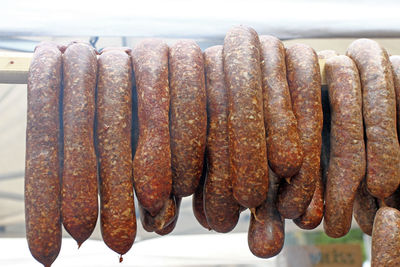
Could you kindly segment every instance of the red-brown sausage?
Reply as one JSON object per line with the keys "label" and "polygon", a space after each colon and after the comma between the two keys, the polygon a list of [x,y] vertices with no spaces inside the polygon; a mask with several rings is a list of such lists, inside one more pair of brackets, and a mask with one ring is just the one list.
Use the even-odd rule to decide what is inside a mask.
{"label": "red-brown sausage", "polygon": [[322,130],[323,119],[321,101],[321,81],[320,72],[317,55],[313,49],[307,45],[301,44],[296,44],[286,49],[286,58],[287,76],[294,113],[297,120],[299,133],[304,155],[303,163],[298,174],[297,174],[290,179],[290,183],[285,183],[281,185],[277,204],[280,214],[286,218],[293,219],[298,217],[305,212],[314,194],[316,180],[321,176],[320,167],[320,158],[322,138],[321,134]]}
{"label": "red-brown sausage", "polygon": [[322,174],[317,180],[315,190],[311,201],[304,214],[297,218],[293,220],[296,225],[302,229],[309,230],[314,229],[319,226],[324,216],[324,185],[322,179]]}
{"label": "red-brown sausage", "polygon": [[285,234],[284,229],[284,220],[279,213],[276,207],[276,201],[279,185],[279,177],[270,170],[269,173],[269,187],[267,199],[264,203],[257,207],[255,213],[252,213],[248,232],[248,243],[250,250],[255,256],[263,258],[269,258],[275,256],[282,250],[284,243],[284,238]]}
{"label": "red-brown sausage", "polygon": [[236,200],[243,206],[249,208],[254,208],[262,204],[266,199],[268,188],[268,165],[264,122],[262,85],[260,61],[260,44],[258,36],[255,30],[251,28],[243,26],[238,26],[229,30],[224,39],[223,52],[223,59],[225,79],[228,92],[228,123],[230,166],[230,173],[233,183],[233,194]]}
{"label": "red-brown sausage", "polygon": [[382,266],[387,267],[396,266],[400,266],[400,212],[393,208],[388,207],[384,207],[379,209],[375,217],[372,235],[371,267],[375,267]]}
{"label": "red-brown sausage", "polygon": [[195,192],[192,197],[192,205],[193,213],[198,222],[205,228],[209,230],[211,230],[210,226],[209,226],[205,213],[204,204],[204,189],[207,172],[207,167],[205,163],[203,169],[203,170],[199,185],[198,186]]}
{"label": "red-brown sausage", "polygon": [[192,195],[195,191],[199,183],[202,171],[206,139],[207,116],[206,111],[206,100],[203,56],[200,48],[194,41],[188,40],[181,40],[170,47],[169,54],[169,72],[171,96],[170,107],[170,125],[171,147],[172,171],[173,194],[178,197],[182,197]]}
{"label": "red-brown sausage", "polygon": [[215,46],[204,50],[204,56],[206,83],[207,103],[208,129],[206,150],[207,170],[207,177],[205,182],[204,195],[204,210],[209,227],[218,232],[226,233],[232,230],[236,225],[238,221],[240,213],[240,207],[233,196],[232,187],[232,180],[229,174],[229,152],[228,121],[228,103],[227,92],[224,79],[222,52],[222,46]]}
{"label": "red-brown sausage", "polygon": [[115,48],[102,51],[98,59],[98,77],[96,110],[97,114],[97,147],[99,162],[101,208],[101,229],[103,239],[107,246],[123,256],[131,247],[136,237],[136,221],[133,189],[132,168],[131,131],[132,105],[131,96],[132,82],[132,68],[130,51],[122,48]]}
{"label": "red-brown sausage", "polygon": [[364,233],[371,236],[375,215],[379,207],[376,199],[368,192],[366,183],[364,178],[360,184],[355,197],[353,209],[354,217],[360,228]]}
{"label": "red-brown sausage", "polygon": [[303,161],[303,153],[298,131],[296,118],[293,113],[292,105],[288,85],[286,78],[285,49],[282,42],[278,39],[272,36],[260,36],[261,50],[261,65],[263,84],[264,114],[264,121],[267,139],[268,162],[272,170],[280,177],[290,177],[296,174],[299,170]]}
{"label": "red-brown sausage", "polygon": [[149,232],[159,231],[170,224],[174,220],[177,215],[177,210],[176,199],[172,194],[165,202],[162,208],[156,216],[152,216],[149,212],[139,205],[140,217],[142,225],[145,230]]}
{"label": "red-brown sausage", "polygon": [[367,160],[367,171],[366,178],[368,189],[372,195],[382,200],[392,194],[396,190],[399,185],[400,179],[400,149],[396,129],[396,103],[392,71],[387,52],[377,42],[367,39],[358,39],[351,44],[348,48],[347,53],[355,62],[360,73],[363,96],[363,117],[365,125],[366,136]]}
{"label": "red-brown sausage", "polygon": [[396,98],[396,111],[397,117],[396,115],[397,123],[397,133],[399,138],[400,128],[400,56],[396,55],[394,55],[389,58],[391,62],[393,73],[394,86]]}
{"label": "red-brown sausage", "polygon": [[162,229],[160,230],[155,230],[156,233],[162,236],[166,235],[170,233],[174,230],[177,223],[179,217],[179,213],[181,201],[182,199],[178,197],[175,197],[176,209],[176,214],[172,222],[170,223]]}
{"label": "red-brown sausage", "polygon": [[330,158],[326,186],[325,205],[324,226],[325,232],[328,236],[336,238],[344,236],[350,229],[351,225],[354,200],[358,186],[365,175],[366,167],[366,160],[363,127],[362,112],[362,98],[361,87],[358,72],[355,64],[348,56],[336,56],[328,59],[325,66],[326,76],[328,85],[331,115],[330,150]]}
{"label": "red-brown sausage", "polygon": [[149,39],[140,42],[133,51],[132,57],[134,69],[138,102],[139,138],[137,147],[133,163],[134,181],[135,191],[141,206],[154,216],[160,211],[171,192],[172,183],[171,162],[170,137],[169,132],[169,104],[170,100],[168,78],[168,47],[163,41],[155,39]]}
{"label": "red-brown sausage", "polygon": [[45,266],[50,266],[58,256],[61,246],[60,183],[60,117],[59,102],[61,82],[62,55],[56,44],[44,42],[38,45],[35,49],[29,70],[28,79],[28,98],[26,138],[25,185],[25,212],[26,234],[30,251],[33,257]]}

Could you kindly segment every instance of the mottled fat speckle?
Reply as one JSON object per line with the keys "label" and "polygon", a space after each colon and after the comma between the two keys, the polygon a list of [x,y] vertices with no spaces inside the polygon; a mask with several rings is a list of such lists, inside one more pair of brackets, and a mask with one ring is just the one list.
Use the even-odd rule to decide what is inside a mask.
{"label": "mottled fat speckle", "polygon": [[171,193],[172,183],[171,158],[169,123],[170,90],[168,80],[168,54],[169,48],[163,41],[155,39],[148,39],[140,42],[135,48],[132,55],[136,84],[138,107],[139,139],[133,163],[134,183],[136,193],[138,200],[142,207],[154,216],[160,211]]}
{"label": "mottled fat speckle", "polygon": [[304,155],[303,163],[298,174],[290,178],[290,183],[286,182],[281,186],[277,204],[280,214],[284,217],[290,219],[295,219],[305,212],[312,199],[315,189],[316,180],[321,176],[320,167],[320,158],[322,139],[322,130],[323,118],[321,100],[321,81],[319,65],[317,56],[315,52],[310,46],[302,44],[296,44],[286,49],[286,59],[287,77],[292,103],[293,111],[297,120],[297,125]]}
{"label": "mottled fat speckle", "polygon": [[382,266],[387,267],[396,266],[400,266],[400,212],[396,209],[387,207],[383,207],[378,210],[375,217],[372,235],[371,265],[371,267],[375,267]]}
{"label": "mottled fat speckle", "polygon": [[223,52],[223,59],[225,80],[228,92],[228,123],[230,166],[230,173],[233,183],[233,194],[235,198],[243,207],[254,208],[263,203],[267,196],[268,186],[268,164],[264,122],[262,85],[260,61],[260,42],[257,34],[253,29],[243,26],[238,26],[229,30],[224,39]]}
{"label": "mottled fat speckle", "polygon": [[64,162],[62,182],[62,216],[63,224],[68,233],[81,245],[91,234],[95,227],[98,215],[98,199],[97,166],[94,144],[94,135],[95,93],[97,70],[97,60],[95,50],[87,44],[73,42],[66,49],[63,56],[64,89],[63,94],[63,119],[64,141]]}
{"label": "mottled fat speckle", "polygon": [[293,112],[290,94],[286,77],[285,50],[282,42],[278,39],[272,36],[260,36],[261,50],[261,69],[263,88],[264,114],[264,123],[267,137],[266,142],[267,142],[268,158],[269,165],[276,174],[281,177],[290,177],[296,174],[299,170],[303,161],[303,152],[297,127],[297,122]]}
{"label": "mottled fat speckle", "polygon": [[30,251],[33,257],[45,266],[50,266],[58,256],[61,247],[60,182],[60,153],[59,148],[60,136],[59,103],[61,79],[62,55],[56,44],[44,42],[39,44],[35,49],[28,74],[28,92],[26,142],[25,183],[25,213],[26,235]]}
{"label": "mottled fat speckle", "polygon": [[328,236],[336,238],[344,236],[350,230],[352,218],[353,205],[357,189],[361,181],[365,175],[366,167],[366,160],[363,127],[362,112],[362,95],[359,75],[355,64],[348,56],[335,56],[328,59],[325,66],[326,76],[328,85],[331,115],[330,150],[330,158],[328,170],[326,186],[325,205],[324,226],[325,232]]}
{"label": "mottled fat speckle", "polygon": [[371,236],[375,215],[378,209],[378,204],[376,199],[368,192],[366,183],[364,178],[360,184],[355,197],[354,204],[353,208],[354,218],[362,231],[366,234]]}
{"label": "mottled fat speckle", "polygon": [[233,197],[232,184],[232,180],[229,171],[229,148],[228,125],[228,98],[224,78],[223,65],[222,46],[215,46],[207,49],[204,52],[207,104],[207,114],[208,118],[206,151],[207,173],[204,190],[204,209],[209,227],[218,232],[226,233],[232,230],[236,225],[238,221],[240,213],[240,206]]}
{"label": "mottled fat speckle", "polygon": [[363,117],[365,125],[367,156],[367,173],[366,178],[368,189],[372,195],[382,200],[392,194],[398,187],[400,180],[400,149],[396,129],[396,99],[393,81],[393,75],[392,70],[386,50],[380,46],[377,42],[367,39],[359,39],[350,44],[347,51],[347,55],[355,61],[360,74],[362,88],[363,108]]}
{"label": "mottled fat speckle", "polygon": [[171,98],[170,103],[170,125],[172,172],[172,179],[173,187],[172,191],[175,196],[182,197],[192,195],[198,186],[202,171],[206,139],[207,116],[206,111],[206,101],[203,54],[198,45],[193,40],[181,40],[170,47],[169,54],[169,70],[170,94]]}
{"label": "mottled fat speckle", "polygon": [[269,169],[269,187],[267,199],[260,206],[256,208],[255,214],[252,213],[248,232],[248,244],[251,252],[256,256],[262,258],[269,258],[279,254],[283,247],[285,234],[284,229],[284,220],[279,213],[276,206],[276,200],[278,192],[280,178]]}
{"label": "mottled fat speckle", "polygon": [[133,190],[132,169],[131,132],[132,104],[132,69],[131,58],[126,52],[124,48],[110,48],[103,50],[98,60],[97,110],[97,126],[96,130],[97,136],[97,148],[99,160],[101,209],[101,228],[103,240],[109,248],[122,255],[129,251],[135,239],[136,233],[136,221]]}

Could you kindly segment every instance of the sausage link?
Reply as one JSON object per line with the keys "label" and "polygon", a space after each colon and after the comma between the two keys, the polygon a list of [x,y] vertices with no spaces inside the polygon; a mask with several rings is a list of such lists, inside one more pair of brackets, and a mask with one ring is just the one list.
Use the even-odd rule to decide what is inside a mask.
{"label": "sausage link", "polygon": [[339,56],[339,52],[338,54],[335,50],[321,50],[323,51],[319,51],[317,52],[318,58],[319,59],[327,59],[335,56]]}
{"label": "sausage link", "polygon": [[316,187],[311,201],[304,214],[297,218],[293,220],[296,225],[302,229],[309,230],[315,229],[318,225],[319,226],[324,216],[324,185],[322,179],[322,175],[316,180]]}
{"label": "sausage link", "polygon": [[375,215],[379,207],[377,201],[368,191],[366,183],[364,178],[360,184],[355,197],[353,209],[354,217],[360,228],[364,233],[371,236]]}
{"label": "sausage link", "polygon": [[314,194],[316,181],[321,176],[320,167],[320,158],[322,138],[321,134],[323,122],[323,118],[321,102],[321,79],[317,55],[313,49],[307,45],[301,44],[296,44],[286,49],[286,58],[287,76],[294,114],[296,116],[299,133],[304,155],[303,163],[298,174],[292,177],[289,183],[285,183],[281,185],[277,204],[280,214],[284,217],[290,219],[295,219],[305,212]]}
{"label": "sausage link", "polygon": [[232,187],[232,180],[229,174],[229,154],[228,121],[228,105],[227,92],[224,80],[222,52],[222,46],[215,46],[205,50],[204,54],[206,85],[208,123],[206,152],[207,170],[207,177],[205,182],[204,195],[204,209],[209,227],[218,232],[226,233],[232,230],[236,225],[238,221],[240,213],[240,207],[233,196]]}
{"label": "sausage link", "polygon": [[139,139],[133,163],[134,181],[135,191],[141,206],[154,216],[159,212],[170,195],[172,186],[171,157],[169,126],[169,104],[170,100],[168,78],[168,47],[163,41],[155,39],[149,39],[140,42],[133,51],[132,57],[137,88],[138,106],[139,132]]}
{"label": "sausage link", "polygon": [[122,255],[126,253],[132,246],[136,236],[136,220],[133,190],[132,169],[131,126],[132,104],[131,97],[132,79],[132,64],[128,49],[104,49],[98,59],[98,76],[96,114],[97,118],[96,130],[97,136],[97,147],[99,162],[101,208],[101,228],[103,240],[109,248]]}
{"label": "sausage link", "polygon": [[228,92],[228,125],[230,164],[230,174],[233,184],[233,194],[236,200],[243,206],[249,208],[254,208],[262,204],[265,200],[267,196],[268,186],[268,169],[267,150],[265,138],[262,85],[260,61],[260,43],[257,33],[251,28],[243,26],[238,26],[229,30],[224,40],[223,51],[223,59],[225,80]]}
{"label": "sausage link", "polygon": [[171,147],[172,171],[172,191],[175,196],[182,197],[192,195],[195,191],[199,183],[202,171],[206,139],[207,116],[206,111],[206,99],[203,56],[200,48],[194,41],[188,40],[182,40],[170,47],[169,54],[169,72],[171,96],[170,107],[170,125]]}
{"label": "sausage link", "polygon": [[248,243],[250,250],[255,256],[263,258],[269,258],[275,256],[282,250],[284,243],[284,238],[285,234],[284,229],[284,220],[279,213],[276,207],[276,201],[279,185],[280,178],[270,170],[269,173],[269,187],[267,200],[258,207],[256,209],[255,214],[252,212],[250,222],[248,233]]}
{"label": "sausage link", "polygon": [[363,94],[363,117],[365,125],[367,154],[367,171],[366,178],[368,189],[372,195],[382,200],[392,194],[398,187],[400,180],[400,149],[396,129],[396,103],[392,70],[386,50],[380,46],[377,42],[367,39],[358,39],[351,44],[348,48],[347,53],[355,62],[360,73],[361,82]]}
{"label": "sausage link", "polygon": [[393,74],[394,86],[396,98],[396,111],[397,117],[396,115],[397,123],[397,133],[399,138],[400,128],[400,56],[396,55],[394,56],[390,56],[390,61],[392,66]]}
{"label": "sausage link", "polygon": [[264,115],[264,122],[267,139],[266,137],[269,164],[274,173],[281,177],[290,177],[296,174],[299,170],[303,161],[303,153],[298,132],[296,119],[293,113],[292,105],[286,76],[285,49],[282,42],[278,39],[272,36],[260,36],[261,50],[261,67],[263,83]]}
{"label": "sausage link", "polygon": [[95,93],[97,69],[97,60],[95,50],[89,45],[82,43],[72,43],[66,49],[63,56],[64,63],[63,68],[64,77],[63,106],[64,153],[64,162],[62,184],[62,216],[63,224],[68,233],[76,240],[79,246],[90,236],[95,227],[98,215],[98,202],[97,165],[94,144],[94,135]]}
{"label": "sausage link", "polygon": [[325,65],[326,77],[328,85],[330,105],[331,109],[330,157],[326,187],[324,225],[325,232],[328,236],[336,238],[344,236],[350,229],[351,225],[354,200],[358,186],[365,175],[366,167],[366,161],[362,115],[362,98],[361,87],[358,72],[355,64],[348,56],[335,56],[327,60]]}
{"label": "sausage link", "polygon": [[375,217],[372,235],[371,267],[383,266],[387,267],[392,266],[400,266],[400,212],[393,208],[387,207],[383,207],[378,210]]}
{"label": "sausage link", "polygon": [[181,198],[177,197],[175,197],[176,209],[176,214],[172,222],[170,223],[162,229],[160,230],[155,230],[156,233],[162,236],[166,235],[170,233],[174,230],[178,220],[180,207],[181,203]]}
{"label": "sausage link", "polygon": [[204,201],[204,189],[207,172],[207,167],[205,163],[203,169],[203,170],[199,185],[198,186],[195,192],[192,197],[192,205],[193,213],[198,222],[205,228],[209,230],[211,230],[211,229],[209,225],[205,214]]}
{"label": "sausage link", "polygon": [[174,220],[177,215],[177,209],[176,200],[174,196],[170,195],[170,196],[165,202],[162,208],[156,216],[152,216],[149,212],[139,205],[140,217],[142,225],[145,230],[149,232],[159,231],[170,224]]}
{"label": "sausage link", "polygon": [[35,49],[28,75],[28,91],[26,141],[25,180],[25,212],[26,234],[30,251],[33,257],[45,266],[50,266],[58,256],[61,246],[61,226],[60,203],[61,199],[60,182],[60,117],[59,102],[61,82],[62,55],[56,44],[44,42],[38,45]]}

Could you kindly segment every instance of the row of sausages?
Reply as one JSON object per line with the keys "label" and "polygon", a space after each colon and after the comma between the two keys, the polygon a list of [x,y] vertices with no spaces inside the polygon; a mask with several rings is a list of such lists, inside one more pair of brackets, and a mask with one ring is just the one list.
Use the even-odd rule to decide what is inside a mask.
{"label": "row of sausages", "polygon": [[[136,235],[134,191],[139,203],[140,220],[145,230],[163,235],[170,233],[177,223],[181,198],[193,195],[193,213],[202,226],[223,233],[229,232],[236,226],[241,212],[249,207],[251,213],[248,239],[250,251],[258,257],[272,257],[281,251],[284,241],[284,219],[292,219],[302,229],[314,229],[324,219],[324,231],[331,237],[342,237],[349,231],[354,207],[354,216],[363,231],[373,236],[373,258],[380,262],[392,260],[400,245],[396,238],[387,238],[400,229],[398,210],[385,207],[377,213],[379,206],[399,207],[400,152],[396,123],[396,102],[396,96],[400,98],[400,71],[400,59],[393,57],[394,84],[391,64],[385,50],[372,40],[360,39],[350,44],[346,56],[337,56],[333,51],[317,53],[308,45],[298,44],[285,48],[280,40],[271,36],[259,36],[251,27],[238,26],[229,30],[222,46],[209,47],[203,53],[196,43],[190,40],[179,41],[170,47],[159,39],[142,40],[133,50],[126,48],[106,48],[99,54],[87,44],[74,42],[65,47],[43,42],[35,50],[28,77],[28,107],[25,186],[26,228],[29,247],[33,256],[45,266],[50,266],[57,256],[61,246],[61,223],[80,246],[93,232],[98,216],[98,189],[100,193],[100,215],[103,240],[111,249],[123,256],[131,247]],[[321,80],[318,57],[326,59],[329,105],[321,103]],[[329,110],[330,118],[323,128],[323,109]],[[380,240],[385,240],[387,246],[374,246]]]}

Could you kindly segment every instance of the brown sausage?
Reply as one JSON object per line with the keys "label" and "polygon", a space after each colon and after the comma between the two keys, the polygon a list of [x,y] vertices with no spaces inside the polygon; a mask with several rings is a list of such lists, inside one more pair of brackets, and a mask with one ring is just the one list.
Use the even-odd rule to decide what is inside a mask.
{"label": "brown sausage", "polygon": [[267,139],[268,162],[272,170],[280,177],[290,177],[296,174],[299,170],[303,161],[303,154],[302,147],[300,142],[296,119],[293,113],[291,99],[286,78],[285,49],[282,42],[278,39],[272,36],[260,36],[261,50],[261,65],[263,84],[264,114],[264,121]]}
{"label": "brown sausage", "polygon": [[355,197],[353,209],[354,217],[360,228],[364,233],[371,236],[375,215],[379,207],[377,201],[368,191],[366,183],[364,179],[360,184]]}
{"label": "brown sausage", "polygon": [[317,56],[314,50],[309,46],[302,44],[296,44],[286,49],[286,57],[287,77],[292,100],[293,110],[297,120],[299,133],[304,155],[303,163],[298,174],[292,177],[289,183],[285,183],[281,185],[277,205],[280,213],[284,218],[293,219],[298,217],[305,212],[314,194],[316,181],[321,176],[320,167],[320,158],[322,138],[321,135],[323,120],[321,101],[321,82],[320,71]]}
{"label": "brown sausage", "polygon": [[396,190],[399,185],[400,179],[400,149],[396,129],[396,103],[392,71],[387,52],[377,42],[367,39],[358,39],[351,44],[348,48],[347,53],[355,62],[360,73],[361,82],[363,94],[363,117],[365,125],[367,154],[367,171],[366,178],[368,189],[372,195],[380,199],[383,199],[391,195]]}
{"label": "brown sausage", "polygon": [[177,215],[177,208],[176,201],[175,197],[171,195],[165,202],[162,208],[156,216],[152,216],[149,212],[139,205],[140,217],[143,228],[147,231],[150,232],[161,230],[172,222]]}
{"label": "brown sausage", "polygon": [[319,59],[327,59],[331,57],[337,56],[340,54],[338,53],[334,50],[321,50],[323,51],[319,51],[317,52],[318,58]]}
{"label": "brown sausage", "polygon": [[222,46],[215,46],[204,50],[204,57],[206,82],[207,104],[207,116],[208,116],[206,153],[207,167],[207,177],[205,182],[204,195],[204,210],[209,227],[218,232],[226,233],[232,230],[236,225],[238,221],[240,213],[240,207],[233,196],[232,187],[232,180],[229,174],[229,144],[227,119],[228,117],[228,105],[227,92],[224,80],[222,52]]}
{"label": "brown sausage", "polygon": [[284,238],[285,234],[284,229],[284,220],[279,213],[276,207],[276,201],[279,185],[279,177],[270,170],[269,173],[269,187],[267,199],[263,204],[256,208],[255,214],[252,212],[250,222],[248,233],[248,243],[250,250],[255,256],[263,258],[269,258],[275,256],[282,250],[284,243]]}
{"label": "brown sausage", "polygon": [[233,183],[233,193],[236,200],[243,206],[249,208],[254,208],[262,204],[266,199],[268,188],[268,165],[264,122],[262,84],[260,62],[260,44],[258,36],[255,30],[251,28],[243,26],[237,26],[229,30],[224,39],[223,52],[223,59],[225,80],[228,92],[228,126],[229,142],[230,164],[230,173]]}
{"label": "brown sausage", "polygon": [[29,70],[28,79],[28,101],[26,137],[25,190],[25,212],[26,234],[30,252],[34,258],[45,266],[50,266],[58,256],[61,247],[60,182],[60,117],[59,102],[61,82],[62,55],[56,44],[44,42],[38,45],[35,49]]}
{"label": "brown sausage", "polygon": [[204,65],[202,52],[200,48],[194,41],[188,40],[181,40],[170,47],[169,54],[169,72],[171,96],[170,107],[170,125],[171,147],[173,195],[180,197],[192,195],[195,191],[199,183],[202,171],[206,139],[207,116],[206,111],[206,99],[204,73]]}
{"label": "brown sausage", "polygon": [[372,235],[371,267],[383,266],[387,267],[394,266],[400,266],[400,212],[393,208],[388,207],[384,207],[379,209],[375,217]]}
{"label": "brown sausage", "polygon": [[397,133],[399,138],[400,128],[400,56],[396,55],[394,56],[390,56],[390,58],[389,58],[391,62],[393,73],[394,86],[396,98],[396,110],[397,118],[396,116],[397,122]]}
{"label": "brown sausage", "polygon": [[322,179],[322,174],[317,180],[314,194],[312,199],[304,214],[297,218],[293,220],[296,225],[302,229],[309,230],[314,229],[319,226],[324,216],[324,185]]}
{"label": "brown sausage", "polygon": [[136,237],[136,220],[133,190],[132,171],[131,128],[132,103],[131,99],[132,77],[132,64],[129,50],[116,48],[102,51],[98,59],[98,77],[96,110],[97,114],[97,147],[99,162],[100,190],[101,204],[101,229],[103,239],[107,246],[123,256],[131,247]]}
{"label": "brown sausage", "polygon": [[96,51],[90,46],[83,43],[72,43],[66,49],[63,56],[64,63],[63,68],[64,77],[63,106],[64,153],[64,162],[62,184],[62,216],[63,224],[68,233],[76,240],[79,246],[90,236],[95,227],[98,215],[98,201],[97,166],[94,143],[95,90],[96,84],[97,66]]}
{"label": "brown sausage", "polygon": [[362,98],[361,87],[358,72],[355,64],[348,56],[335,56],[327,60],[325,65],[326,77],[328,85],[331,115],[330,152],[330,157],[326,187],[324,225],[325,232],[328,236],[336,238],[344,236],[350,229],[351,225],[354,199],[357,189],[361,181],[365,175],[366,167],[366,160],[363,127],[362,112]]}
{"label": "brown sausage", "polygon": [[141,206],[154,216],[160,211],[171,192],[172,183],[171,162],[170,137],[169,132],[169,104],[170,100],[168,78],[168,47],[163,41],[155,39],[149,39],[140,42],[133,51],[132,57],[134,69],[138,101],[139,137],[138,143],[133,163],[134,181],[135,191]]}
{"label": "brown sausage", "polygon": [[176,214],[172,222],[170,223],[162,229],[160,230],[155,230],[156,233],[162,236],[166,235],[170,233],[174,230],[178,220],[180,207],[181,203],[181,198],[177,197],[175,197],[176,207]]}
{"label": "brown sausage", "polygon": [[211,230],[206,217],[204,207],[204,189],[207,172],[207,167],[205,163],[203,169],[203,170],[199,185],[198,186],[195,192],[192,197],[192,205],[193,213],[198,222],[205,228],[209,230]]}

